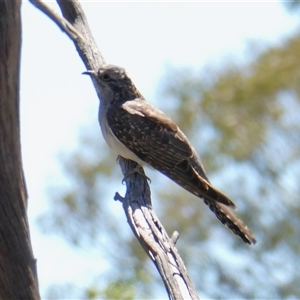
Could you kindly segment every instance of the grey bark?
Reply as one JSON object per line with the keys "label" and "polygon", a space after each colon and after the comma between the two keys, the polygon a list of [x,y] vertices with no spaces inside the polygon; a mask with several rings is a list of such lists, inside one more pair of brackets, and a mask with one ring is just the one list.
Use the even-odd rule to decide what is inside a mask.
{"label": "grey bark", "polygon": [[[150,193],[150,189],[146,177],[136,172],[128,176],[130,170],[135,169],[137,163],[120,157],[119,162],[124,175],[127,188],[125,198],[123,198],[117,193],[114,200],[121,200],[129,224],[132,230],[139,242],[155,265],[161,276],[167,291],[169,298],[181,300],[186,299],[199,299],[187,272],[183,262],[180,257],[174,244],[175,239],[170,239],[167,234],[152,208]],[[94,40],[84,13],[79,2],[74,0],[57,0],[63,15],[68,22],[62,20],[60,16],[50,10],[40,0],[30,0],[33,4],[45,13],[72,39],[79,54],[85,65],[87,70],[96,70],[105,62]],[[97,82],[93,81],[97,93],[101,102],[99,90],[97,86]]]}
{"label": "grey bark", "polygon": [[21,32],[21,20],[20,11],[21,1],[1,1],[0,4],[0,299],[40,299],[38,289],[38,283],[36,271],[36,262],[33,256],[31,245],[27,216],[27,197],[25,181],[23,172],[21,155],[20,134],[19,100],[20,70]]}

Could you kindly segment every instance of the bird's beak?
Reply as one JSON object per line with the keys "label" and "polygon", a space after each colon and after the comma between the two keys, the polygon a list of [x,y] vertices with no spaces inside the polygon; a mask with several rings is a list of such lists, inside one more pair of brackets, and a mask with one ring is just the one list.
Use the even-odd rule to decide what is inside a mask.
{"label": "bird's beak", "polygon": [[96,75],[96,72],[93,70],[88,70],[82,73],[84,75],[88,75],[92,76]]}

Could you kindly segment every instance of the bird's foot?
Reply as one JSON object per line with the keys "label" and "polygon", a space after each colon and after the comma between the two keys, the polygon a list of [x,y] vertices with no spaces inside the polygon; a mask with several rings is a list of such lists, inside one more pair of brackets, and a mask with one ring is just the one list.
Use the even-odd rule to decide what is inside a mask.
{"label": "bird's foot", "polygon": [[128,177],[134,173],[138,173],[139,174],[146,179],[151,183],[151,179],[145,175],[145,174],[141,166],[139,165],[137,165],[137,166],[126,173],[122,181],[122,184],[124,184],[124,183]]}

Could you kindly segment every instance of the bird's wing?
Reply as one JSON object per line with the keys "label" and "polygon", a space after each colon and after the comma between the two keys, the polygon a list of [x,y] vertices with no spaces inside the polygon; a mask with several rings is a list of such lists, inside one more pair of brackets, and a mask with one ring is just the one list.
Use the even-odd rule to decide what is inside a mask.
{"label": "bird's wing", "polygon": [[190,192],[197,196],[205,199],[222,203],[233,208],[235,207],[234,203],[227,197],[211,185],[199,160],[196,153],[185,136],[174,122],[166,115],[143,99],[137,99],[126,102],[118,107],[111,107],[107,113],[107,121],[116,138],[134,153],[137,157],[165,175]]}

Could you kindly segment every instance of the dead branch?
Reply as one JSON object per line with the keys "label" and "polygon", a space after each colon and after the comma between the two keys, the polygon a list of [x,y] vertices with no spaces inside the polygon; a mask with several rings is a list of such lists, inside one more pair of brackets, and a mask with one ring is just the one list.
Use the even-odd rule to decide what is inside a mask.
{"label": "dead branch", "polygon": [[[199,299],[188,275],[185,267],[175,247],[175,242],[179,236],[175,234],[173,240],[169,238],[167,234],[152,208],[150,193],[150,189],[146,177],[134,172],[133,174],[125,178],[127,189],[124,199],[117,193],[115,199],[121,201],[129,224],[136,237],[157,268],[162,278],[169,296],[172,299]],[[48,16],[72,39],[79,54],[88,70],[95,70],[105,62],[94,40],[90,30],[84,13],[80,5],[79,1],[71,0],[57,0],[63,15],[67,21],[57,17],[55,13],[49,8],[45,9],[45,4],[41,5],[40,0],[31,0],[31,2]],[[119,162],[124,175],[136,167],[136,163],[131,161],[120,158]],[[97,94],[99,95],[97,83],[93,81]],[[69,33],[70,27],[72,34]]]}

